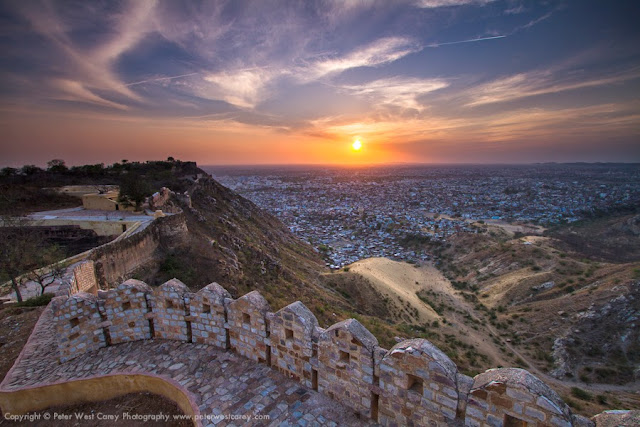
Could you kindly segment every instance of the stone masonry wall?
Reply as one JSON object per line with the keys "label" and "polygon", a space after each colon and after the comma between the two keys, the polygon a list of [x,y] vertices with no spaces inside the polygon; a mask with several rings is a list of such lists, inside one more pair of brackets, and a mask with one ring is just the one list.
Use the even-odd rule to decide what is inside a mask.
{"label": "stone masonry wall", "polygon": [[189,234],[183,213],[174,215],[158,218],[143,230],[136,233],[124,239],[111,242],[94,249],[89,257],[95,264],[95,275],[100,289],[108,289],[129,278],[134,271],[145,265],[154,261],[160,248],[166,247],[170,248],[182,245]]}
{"label": "stone masonry wall", "polygon": [[148,300],[152,293],[151,288],[143,282],[131,278],[116,288],[106,292],[101,292],[99,296],[102,303],[99,307],[103,317],[109,322],[107,335],[111,344],[147,339],[151,339],[151,329],[148,314],[152,311]]}
{"label": "stone masonry wall", "polygon": [[374,364],[374,349],[378,343],[376,338],[363,326],[356,319],[349,319],[331,326],[321,333],[318,342],[318,383],[320,391],[352,408],[365,417],[370,419],[373,399],[371,388],[373,384]]}
{"label": "stone masonry wall", "polygon": [[243,356],[258,362],[270,362],[270,350],[267,346],[265,341],[268,336],[268,330],[266,320],[266,316],[270,306],[258,291],[253,291],[245,295],[230,303],[228,307],[228,319],[230,342],[231,348]]}
{"label": "stone masonry wall", "polygon": [[590,420],[574,415],[558,395],[540,380],[525,370],[512,368],[493,369],[471,378],[459,373],[455,364],[429,341],[421,339],[403,341],[389,350],[379,347],[376,338],[355,319],[348,319],[325,329],[319,328],[315,317],[301,302],[295,302],[275,313],[270,312],[266,301],[256,290],[234,301],[219,284],[213,283],[193,294],[179,280],[173,279],[153,290],[142,282],[131,280],[97,296],[86,293],[57,297],[52,301],[57,332],[60,361],[64,362],[78,355],[122,342],[152,338],[161,338],[212,345],[237,352],[257,362],[265,363],[303,384],[343,403],[365,418],[370,418],[384,426],[411,425],[526,426],[583,426],[594,425]]}
{"label": "stone masonry wall", "polygon": [[187,342],[191,342],[190,331],[190,327],[185,318],[188,314],[187,309],[190,298],[188,298],[189,290],[185,284],[176,279],[171,279],[163,284],[158,288],[152,303],[154,310],[154,328],[155,336],[159,338],[178,340]]}
{"label": "stone masonry wall", "polygon": [[84,261],[73,268],[74,292],[72,293],[81,292],[96,294],[99,289],[95,273],[95,264],[91,261]]}
{"label": "stone masonry wall", "polygon": [[61,362],[69,360],[80,354],[107,346],[105,337],[103,320],[100,314],[98,306],[98,296],[86,293],[78,293],[68,298],[62,297],[56,297],[52,301],[55,317],[56,328]]}
{"label": "stone masonry wall", "polygon": [[466,409],[466,425],[471,426],[494,425],[501,423],[520,421],[526,422],[528,426],[552,426],[563,427],[572,425],[572,418],[569,408],[556,393],[540,380],[525,370],[515,368],[492,369],[475,377]]}
{"label": "stone masonry wall", "polygon": [[95,267],[93,261],[82,261],[73,265],[66,270],[59,286],[55,293],[56,296],[62,296],[67,297],[80,292],[84,292],[96,295],[99,289],[99,286],[95,274]]}
{"label": "stone masonry wall", "polygon": [[[444,424],[453,422],[457,415],[460,398],[458,390],[458,371],[456,366],[444,353],[427,341],[418,339],[404,341],[394,346],[382,359],[379,366],[381,395],[380,402],[380,421],[384,426],[400,419],[401,424],[427,424],[431,419]],[[468,377],[466,383],[470,389],[472,379]]]}
{"label": "stone masonry wall", "polygon": [[313,335],[318,325],[317,319],[301,302],[297,301],[285,307],[269,317],[271,350],[271,365],[284,374],[300,382],[309,388],[317,388],[317,376],[315,385],[314,383],[311,359],[314,355],[313,348]]}
{"label": "stone masonry wall", "polygon": [[213,345],[226,350],[230,345],[228,332],[225,326],[227,319],[227,304],[231,299],[231,295],[223,287],[216,283],[211,283],[192,296],[190,300],[189,308],[193,343]]}

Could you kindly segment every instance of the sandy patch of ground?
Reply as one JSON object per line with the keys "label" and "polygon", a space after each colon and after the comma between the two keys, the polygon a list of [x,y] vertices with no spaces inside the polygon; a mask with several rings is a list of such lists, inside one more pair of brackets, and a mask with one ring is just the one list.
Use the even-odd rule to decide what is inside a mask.
{"label": "sandy patch of ground", "polygon": [[543,233],[546,229],[543,227],[531,224],[515,224],[500,220],[486,219],[488,220],[484,220],[485,224],[500,227],[507,231],[514,233],[516,232],[527,233]]}
{"label": "sandy patch of ground", "polygon": [[[420,314],[420,322],[436,320],[441,320],[440,316],[427,304],[417,297],[416,292],[420,290],[430,290],[439,295],[433,300],[440,303],[444,302],[455,311],[447,310],[444,314],[449,324],[441,326],[443,332],[450,333],[460,339],[473,345],[481,352],[489,356],[493,361],[493,366],[506,365],[507,361],[504,357],[492,343],[487,331],[482,329],[478,330],[473,329],[466,324],[461,313],[468,313],[479,320],[472,305],[463,299],[453,287],[448,279],[438,270],[429,264],[418,267],[404,262],[398,262],[383,258],[371,258],[359,261],[349,266],[349,271],[360,274],[371,282],[379,292],[399,302],[404,306],[408,303],[417,309]],[[495,333],[490,325],[486,325],[489,331]]]}
{"label": "sandy patch of ground", "polygon": [[503,299],[505,294],[513,289],[517,285],[535,277],[539,276],[541,281],[546,281],[546,279],[549,275],[549,273],[544,271],[536,273],[532,272],[530,268],[523,268],[501,275],[482,290],[482,295],[489,295],[485,298],[482,298],[482,302],[489,307],[493,308],[499,304]]}
{"label": "sandy patch of ground", "polygon": [[548,243],[552,240],[548,237],[538,236],[526,236],[521,238],[522,243],[523,242],[529,242],[532,244],[539,244]]}
{"label": "sandy patch of ground", "polygon": [[416,292],[425,289],[436,289],[440,292],[448,283],[437,270],[432,271],[422,268],[416,268],[412,265],[383,258],[371,258],[355,262],[348,267],[350,272],[357,273],[369,280],[376,289],[381,294],[399,302],[402,307],[408,303],[419,311],[419,321],[424,322],[439,319],[439,315],[428,305],[423,302],[417,297]]}

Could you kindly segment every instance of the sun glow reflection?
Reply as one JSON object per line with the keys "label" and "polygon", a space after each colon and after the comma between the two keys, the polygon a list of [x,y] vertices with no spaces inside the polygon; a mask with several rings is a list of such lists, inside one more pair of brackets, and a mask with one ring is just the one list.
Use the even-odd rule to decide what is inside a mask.
{"label": "sun glow reflection", "polygon": [[362,148],[362,144],[360,140],[361,139],[357,139],[353,142],[352,147],[354,151],[360,151]]}

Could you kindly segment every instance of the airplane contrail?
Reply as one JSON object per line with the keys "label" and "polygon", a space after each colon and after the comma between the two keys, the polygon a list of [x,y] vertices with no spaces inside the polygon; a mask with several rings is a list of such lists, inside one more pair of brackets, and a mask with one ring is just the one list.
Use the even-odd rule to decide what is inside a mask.
{"label": "airplane contrail", "polygon": [[471,39],[458,41],[449,42],[441,43],[436,43],[428,45],[427,47],[437,47],[447,45],[451,45],[465,43],[475,42],[480,41],[497,39],[504,38],[507,36],[505,35],[499,35],[497,36],[487,37]]}
{"label": "airplane contrail", "polygon": [[149,82],[168,80],[169,80],[177,78],[190,76],[194,75],[199,74],[198,72],[194,72],[194,73],[185,74],[181,75],[164,77],[153,78],[131,83],[125,84],[125,86],[131,86]]}

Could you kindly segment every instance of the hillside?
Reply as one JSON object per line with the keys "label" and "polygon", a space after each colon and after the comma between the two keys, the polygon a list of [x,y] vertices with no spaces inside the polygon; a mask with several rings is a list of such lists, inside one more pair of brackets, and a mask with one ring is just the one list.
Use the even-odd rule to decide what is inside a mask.
{"label": "hillside", "polygon": [[189,230],[189,241],[186,246],[169,253],[158,265],[158,270],[149,272],[146,278],[150,283],[159,284],[172,277],[178,277],[193,289],[198,289],[213,281],[223,282],[234,295],[241,295],[253,289],[259,289],[269,296],[272,303],[283,302],[292,296],[307,293],[306,284],[315,282],[318,275],[324,268],[324,264],[313,248],[297,239],[275,218],[259,209],[252,203],[224,187],[208,176],[203,176],[188,189],[191,205],[175,197],[173,201],[184,210]]}
{"label": "hillside", "polygon": [[[361,260],[338,272],[329,272],[317,251],[294,236],[279,220],[219,183],[191,162],[153,162],[147,170],[142,163],[123,172],[146,182],[149,187],[169,186],[173,191],[165,207],[183,210],[189,235],[181,246],[162,249],[154,260],[133,273],[134,277],[156,286],[176,276],[195,291],[216,280],[237,297],[257,288],[275,310],[299,299],[313,311],[323,328],[352,316],[365,325],[385,348],[391,348],[399,339],[417,337],[428,338],[456,362],[462,371],[470,376],[496,366],[522,367],[543,378],[571,402],[570,389],[573,385],[591,391],[591,398],[573,396],[575,408],[589,415],[611,407],[640,407],[639,398],[628,391],[636,389],[639,381],[640,258],[636,250],[638,215],[628,212],[547,230],[544,234],[524,234],[525,228],[516,229],[492,224],[474,223],[475,233],[458,233],[447,237],[447,243],[420,242],[434,257],[434,264],[413,265],[380,258]],[[9,185],[15,195],[22,184],[33,188],[36,195],[41,189],[28,179]],[[99,185],[97,176],[84,182],[66,177],[64,183]],[[110,183],[120,183],[111,166],[104,173]],[[37,208],[37,196],[20,205],[26,210]],[[624,247],[625,259],[616,259],[616,247]],[[603,251],[598,251],[598,238],[603,240]]]}
{"label": "hillside", "polygon": [[[514,235],[488,226],[486,233],[453,236],[446,245],[436,249],[441,259],[440,269],[462,288],[474,289],[479,301],[478,307],[486,307],[492,324],[501,328],[512,341],[519,344],[538,367],[550,372],[554,370],[553,347],[557,338],[567,338],[576,342],[575,354],[579,358],[563,368],[569,376],[589,378],[593,381],[599,379],[589,374],[599,367],[589,365],[591,347],[599,346],[603,351],[597,358],[600,364],[616,367],[607,378],[598,378],[603,382],[622,382],[639,379],[629,375],[640,361],[636,359],[638,337],[634,322],[639,312],[638,297],[639,261],[621,262],[594,261],[583,251],[565,251],[567,243],[557,237],[567,235],[567,229],[558,229],[545,236]],[[584,318],[596,318],[600,321],[591,328],[583,328]],[[592,239],[591,228],[583,225],[580,229],[585,239]],[[600,330],[603,341],[594,341],[596,330]],[[574,244],[577,250],[580,246],[590,253],[594,250],[585,245]],[[622,229],[617,239],[625,239],[626,232]],[[573,231],[573,239],[576,243],[581,236]],[[605,333],[614,329],[618,334]],[[620,220],[627,223],[628,217]]]}

